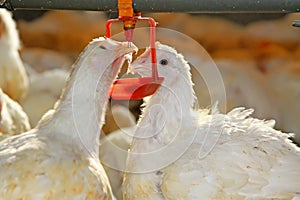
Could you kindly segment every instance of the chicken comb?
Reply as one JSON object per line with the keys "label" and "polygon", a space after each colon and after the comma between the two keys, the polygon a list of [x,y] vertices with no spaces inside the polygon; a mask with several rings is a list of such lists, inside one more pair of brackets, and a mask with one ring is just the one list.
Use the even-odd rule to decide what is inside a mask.
{"label": "chicken comb", "polygon": [[118,0],[119,17],[116,19],[111,19],[107,21],[106,26],[106,37],[109,38],[111,37],[111,32],[110,27],[113,22],[118,22],[122,21],[124,25],[124,32],[126,40],[130,46],[133,36],[133,31],[135,27],[136,22],[140,20],[148,21],[150,28],[150,46],[152,66],[152,77],[129,78],[119,79],[114,82],[111,88],[110,93],[111,98],[117,100],[138,100],[151,95],[155,93],[162,83],[164,79],[163,77],[159,77],[158,74],[156,59],[156,50],[155,46],[156,36],[156,23],[154,19],[149,17],[141,17],[141,12],[133,12],[132,4],[132,0]]}

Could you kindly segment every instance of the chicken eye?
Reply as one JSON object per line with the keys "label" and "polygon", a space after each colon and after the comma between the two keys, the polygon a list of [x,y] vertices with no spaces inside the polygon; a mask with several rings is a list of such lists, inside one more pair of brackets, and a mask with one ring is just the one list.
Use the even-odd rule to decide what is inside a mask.
{"label": "chicken eye", "polygon": [[161,61],[160,59],[160,64],[163,65],[167,65],[168,64],[168,60],[166,59],[162,59]]}

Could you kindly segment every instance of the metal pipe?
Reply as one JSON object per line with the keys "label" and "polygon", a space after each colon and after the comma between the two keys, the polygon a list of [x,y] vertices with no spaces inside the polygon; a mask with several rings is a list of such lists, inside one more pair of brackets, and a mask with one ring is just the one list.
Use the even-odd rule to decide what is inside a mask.
{"label": "metal pipe", "polygon": [[[148,12],[188,12],[192,13],[196,12],[207,13],[230,13],[234,12],[239,13],[277,13],[300,12],[300,0],[133,0],[133,6],[135,11]],[[0,0],[0,6],[13,10],[24,9],[34,9],[51,10],[55,9],[66,10],[85,10],[108,11],[118,11],[117,0]]]}

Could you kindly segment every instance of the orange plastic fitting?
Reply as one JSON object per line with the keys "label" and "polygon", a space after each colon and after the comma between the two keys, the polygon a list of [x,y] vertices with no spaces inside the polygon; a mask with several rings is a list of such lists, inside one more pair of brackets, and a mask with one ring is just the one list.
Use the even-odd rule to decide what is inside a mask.
{"label": "orange plastic fitting", "polygon": [[124,29],[125,31],[129,29],[134,29],[135,27],[136,21],[134,20],[129,19],[135,16],[134,11],[132,5],[132,0],[118,0],[119,19],[123,20],[124,25]]}
{"label": "orange plastic fitting", "polygon": [[132,0],[118,0],[118,4],[119,16],[122,17],[133,17],[134,15],[134,11],[132,5]]}

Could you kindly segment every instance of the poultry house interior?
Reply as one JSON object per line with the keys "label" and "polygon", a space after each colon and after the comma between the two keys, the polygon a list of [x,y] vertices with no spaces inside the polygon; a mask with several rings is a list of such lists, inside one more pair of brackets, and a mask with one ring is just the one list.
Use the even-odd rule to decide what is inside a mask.
{"label": "poultry house interior", "polygon": [[[212,102],[212,95],[222,89],[225,95],[224,105],[226,109],[220,112],[226,113],[235,108],[242,107],[254,109],[253,117],[263,120],[275,120],[275,129],[284,132],[296,145],[300,146],[300,28],[292,26],[294,21],[300,20],[300,14],[296,13],[216,13],[212,14],[188,13],[169,13],[145,12],[142,16],[149,16],[157,21],[157,40],[173,47],[184,56],[191,68],[193,87],[197,101],[197,107],[204,110],[212,108],[216,102]],[[10,13],[0,7],[0,140],[20,133],[35,127],[42,116],[49,110],[53,108],[60,97],[68,78],[71,67],[85,47],[92,39],[107,35],[105,25],[107,20],[116,17],[116,13],[94,11],[40,10],[17,10],[10,12],[13,20],[4,22]],[[138,122],[148,97],[143,100],[119,100],[109,99],[108,108],[106,112],[105,121],[100,138],[100,159],[109,178],[114,196],[118,199],[122,199],[122,183],[128,150]],[[148,44],[149,38],[148,29],[142,29],[148,24],[142,23],[137,25],[133,44]],[[215,77],[204,77],[205,73],[215,68],[222,79],[222,88],[213,84]],[[136,77],[136,74],[127,73],[131,65],[126,61],[118,77]],[[117,37],[123,33],[123,26],[113,24],[112,31]],[[146,46],[142,46],[137,54],[133,56],[133,60],[144,51]],[[222,99],[213,99],[218,101],[222,105]],[[300,169],[294,176],[300,176]],[[295,188],[300,192],[299,184]]]}
{"label": "poultry house interior", "polygon": [[[299,110],[299,90],[297,72],[299,66],[298,57],[300,49],[298,37],[300,30],[292,26],[293,21],[299,19],[300,15],[296,14],[219,14],[147,13],[159,22],[158,27],[166,28],[180,32],[197,41],[207,51],[219,68],[223,76],[228,100],[228,109],[239,106],[258,108],[258,117],[268,119],[275,118],[279,129],[288,132],[292,132],[300,136],[300,128],[298,124]],[[14,14],[22,43],[20,54],[27,70],[31,85],[28,96],[23,102],[24,109],[32,116],[31,120],[34,126],[42,114],[53,106],[54,102],[58,99],[68,73],[69,68],[84,47],[91,39],[100,35],[105,35],[105,21],[114,15],[109,13],[86,11],[20,11],[16,10]],[[204,82],[198,73],[193,73],[197,98],[201,97],[203,107],[209,106],[209,94]],[[141,101],[124,102],[120,101],[113,101],[113,104],[128,106],[137,119],[140,113],[139,108]],[[184,47],[177,41],[176,46],[187,51],[193,51],[191,46]],[[122,32],[121,26],[116,26],[113,31],[117,33]],[[146,43],[148,38],[142,38]],[[33,110],[30,105],[36,107]],[[287,103],[291,101],[296,103]]]}

